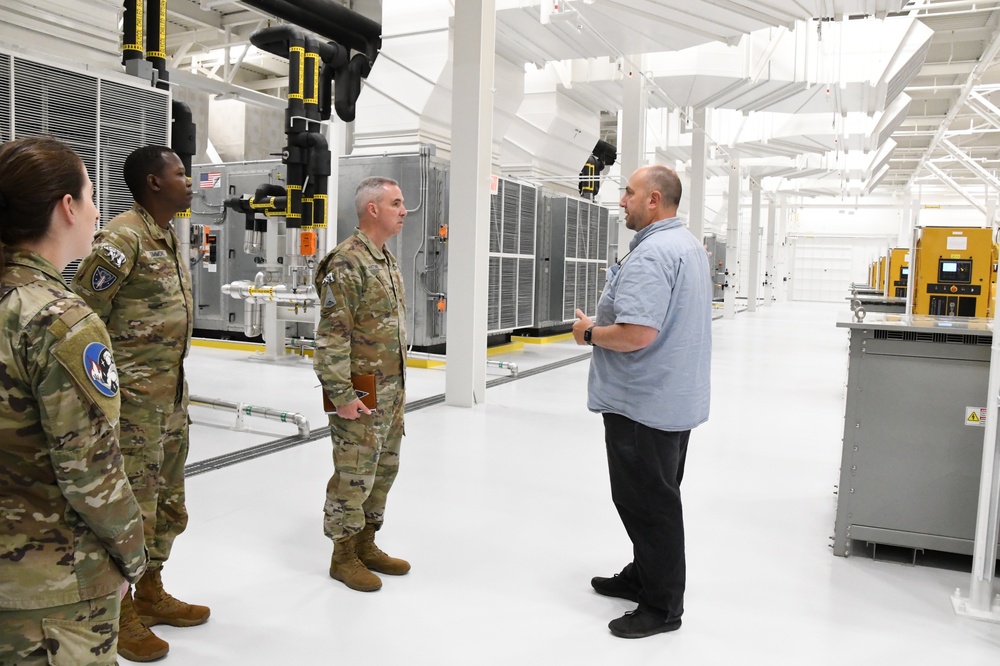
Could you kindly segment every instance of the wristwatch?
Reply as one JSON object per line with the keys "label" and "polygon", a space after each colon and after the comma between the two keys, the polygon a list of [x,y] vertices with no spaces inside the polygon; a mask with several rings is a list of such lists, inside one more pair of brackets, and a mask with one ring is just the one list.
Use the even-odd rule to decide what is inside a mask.
{"label": "wristwatch", "polygon": [[592,339],[592,332],[595,326],[593,325],[585,330],[583,337],[585,343],[589,345],[594,346]]}

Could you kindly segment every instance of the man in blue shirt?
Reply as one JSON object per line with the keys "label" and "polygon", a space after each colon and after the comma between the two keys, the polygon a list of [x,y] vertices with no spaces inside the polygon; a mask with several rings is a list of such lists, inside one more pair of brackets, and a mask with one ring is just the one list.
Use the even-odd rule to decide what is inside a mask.
{"label": "man in blue shirt", "polygon": [[612,578],[594,577],[591,584],[599,594],[637,601],[637,609],[609,623],[612,634],[625,638],[639,638],[680,628],[685,582],[684,528],[680,488],[691,429],[705,422],[709,414],[712,286],[707,255],[702,244],[676,216],[682,186],[674,170],[658,165],[639,168],[630,178],[621,202],[626,218],[626,227],[636,232],[627,255],[610,268],[594,322],[578,309],[573,331],[577,344],[594,346],[589,378],[588,409],[603,415],[613,501],[633,545],[633,560]]}

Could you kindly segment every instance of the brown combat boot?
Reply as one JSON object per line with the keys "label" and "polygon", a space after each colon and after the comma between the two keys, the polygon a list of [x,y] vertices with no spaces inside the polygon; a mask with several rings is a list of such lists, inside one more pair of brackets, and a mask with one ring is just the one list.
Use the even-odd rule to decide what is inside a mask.
{"label": "brown combat boot", "polygon": [[133,601],[131,588],[121,602],[121,609],[119,622],[118,653],[129,660],[135,662],[147,662],[154,661],[163,657],[168,653],[169,645],[150,631],[137,614]]}
{"label": "brown combat boot", "polygon": [[405,560],[391,557],[385,553],[374,543],[375,527],[369,523],[358,536],[357,554],[360,560],[370,570],[389,575],[404,575],[411,569],[410,564]]}
{"label": "brown combat boot", "polygon": [[343,582],[351,589],[366,592],[377,591],[382,587],[382,581],[364,566],[358,557],[356,546],[358,535],[353,535],[335,542],[330,568],[330,577]]}
{"label": "brown combat boot", "polygon": [[136,610],[147,627],[163,624],[180,627],[185,627],[203,624],[209,619],[210,610],[207,606],[193,605],[177,600],[163,589],[161,569],[148,569],[136,584],[134,602]]}

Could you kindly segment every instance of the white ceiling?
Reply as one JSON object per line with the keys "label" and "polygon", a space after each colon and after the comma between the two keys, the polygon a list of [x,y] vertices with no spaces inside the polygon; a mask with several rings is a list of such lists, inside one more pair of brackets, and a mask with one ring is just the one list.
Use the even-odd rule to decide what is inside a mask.
{"label": "white ceiling", "polygon": [[[877,177],[880,190],[899,190],[926,182],[945,182],[958,189],[1000,185],[1000,68],[993,66],[1000,48],[1000,0],[571,0],[558,3],[562,9],[553,13],[523,0],[497,0],[497,52],[508,60],[542,66],[551,61],[595,62],[642,54],[679,50],[711,43],[737,45],[745,35],[772,27],[793,28],[806,20],[842,21],[861,17],[914,16],[934,32],[917,59],[907,55],[915,65],[900,80],[908,79],[903,89],[910,101],[905,120],[893,120],[894,131],[877,133],[879,148],[890,139],[896,144],[888,161],[879,156]],[[199,87],[224,93],[236,86],[258,92],[265,103],[287,84],[287,66],[284,60],[248,49],[250,34],[274,19],[241,3],[218,0],[169,0],[167,51],[172,67],[197,74]],[[726,102],[717,105],[745,112],[761,109],[764,101],[780,97],[788,102],[772,111],[817,110],[823,93],[816,86],[763,79],[732,88]],[[578,89],[579,99],[598,111],[616,113],[621,107],[621,83],[605,81]],[[800,158],[801,173],[784,177],[818,174],[834,184],[838,179],[822,168],[839,160],[812,158],[815,168]],[[687,85],[691,90],[710,84],[709,75],[696,74],[685,84],[676,76],[673,85]],[[371,16],[380,12],[374,0],[354,0],[356,10]],[[810,143],[807,133],[799,137],[782,137],[789,149]],[[679,104],[689,104],[698,97],[678,94]],[[187,86],[193,77],[181,76]]]}

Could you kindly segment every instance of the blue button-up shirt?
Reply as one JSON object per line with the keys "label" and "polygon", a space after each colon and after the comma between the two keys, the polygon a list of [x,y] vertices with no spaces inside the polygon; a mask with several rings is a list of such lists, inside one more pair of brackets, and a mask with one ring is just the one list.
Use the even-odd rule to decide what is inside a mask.
{"label": "blue button-up shirt", "polygon": [[597,308],[596,325],[635,324],[657,329],[658,334],[648,347],[630,352],[617,352],[595,346],[590,369],[588,407],[592,412],[620,414],[649,427],[667,431],[688,430],[708,420],[710,398],[711,310],[713,288],[706,251],[678,217],[651,223],[633,238],[628,256],[608,270],[607,281]]}

